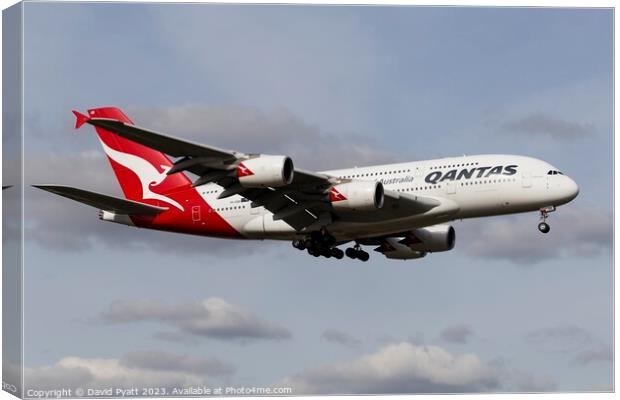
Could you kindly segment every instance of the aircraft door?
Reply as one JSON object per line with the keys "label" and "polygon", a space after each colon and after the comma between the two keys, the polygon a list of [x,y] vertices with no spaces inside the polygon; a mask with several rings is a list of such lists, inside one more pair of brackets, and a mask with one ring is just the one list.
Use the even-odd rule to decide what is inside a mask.
{"label": "aircraft door", "polygon": [[525,188],[530,188],[532,185],[532,180],[531,173],[529,172],[523,172],[522,177],[522,187]]}
{"label": "aircraft door", "polygon": [[446,193],[449,194],[455,194],[456,192],[456,183],[452,181],[447,181],[446,184]]}

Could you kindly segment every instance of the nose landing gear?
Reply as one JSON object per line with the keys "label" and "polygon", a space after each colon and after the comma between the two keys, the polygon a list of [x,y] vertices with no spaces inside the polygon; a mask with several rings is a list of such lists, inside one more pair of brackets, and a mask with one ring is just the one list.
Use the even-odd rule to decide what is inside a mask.
{"label": "nose landing gear", "polygon": [[546,223],[546,220],[548,216],[548,213],[555,211],[555,206],[549,206],[540,209],[541,221],[538,225],[538,227],[539,231],[546,234],[550,231],[550,225]]}

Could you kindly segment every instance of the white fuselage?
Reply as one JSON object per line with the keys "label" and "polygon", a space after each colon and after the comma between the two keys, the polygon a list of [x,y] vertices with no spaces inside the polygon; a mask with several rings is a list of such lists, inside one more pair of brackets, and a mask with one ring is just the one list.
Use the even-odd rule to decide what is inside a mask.
{"label": "white fuselage", "polygon": [[[476,155],[431,160],[324,171],[329,175],[347,179],[366,181],[381,181],[386,191],[398,192],[404,196],[421,196],[440,199],[441,205],[423,214],[404,215],[378,220],[361,221],[357,218],[329,221],[328,230],[339,240],[387,235],[459,219],[534,211],[543,207],[563,205],[575,198],[578,192],[577,184],[548,163],[534,158],[511,155]],[[276,239],[289,240],[301,235],[282,220],[274,221],[270,212],[261,207],[251,208],[250,202],[240,196],[217,199],[223,189],[214,183],[196,188],[204,200],[243,236],[254,239]]]}

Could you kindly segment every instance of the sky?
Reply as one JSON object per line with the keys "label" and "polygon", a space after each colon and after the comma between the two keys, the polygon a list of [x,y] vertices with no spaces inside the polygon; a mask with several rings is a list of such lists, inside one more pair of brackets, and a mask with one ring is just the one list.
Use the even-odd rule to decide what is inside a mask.
{"label": "sky", "polygon": [[500,153],[528,155],[548,161],[580,184],[580,197],[550,215],[551,233],[540,236],[537,213],[453,222],[458,235],[455,250],[408,262],[387,260],[376,253],[368,263],[310,257],[284,242],[239,242],[146,231],[98,221],[97,210],[25,186],[25,372],[27,388],[180,385],[286,386],[297,394],[612,391],[612,267],[613,164],[612,11],[608,9],[294,6],[24,3],[25,185],[44,183],[66,184],[120,196],[120,190],[91,129],[74,130],[71,109],[118,105],[139,125],[221,148],[289,155],[299,167],[318,170],[469,154]]}

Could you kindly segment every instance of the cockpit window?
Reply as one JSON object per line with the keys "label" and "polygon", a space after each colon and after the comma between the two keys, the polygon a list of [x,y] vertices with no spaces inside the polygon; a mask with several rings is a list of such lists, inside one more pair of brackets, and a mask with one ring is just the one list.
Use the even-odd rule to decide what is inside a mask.
{"label": "cockpit window", "polygon": [[563,175],[563,173],[559,171],[555,170],[551,170],[546,174],[551,175],[556,175],[558,174]]}

